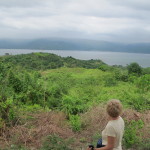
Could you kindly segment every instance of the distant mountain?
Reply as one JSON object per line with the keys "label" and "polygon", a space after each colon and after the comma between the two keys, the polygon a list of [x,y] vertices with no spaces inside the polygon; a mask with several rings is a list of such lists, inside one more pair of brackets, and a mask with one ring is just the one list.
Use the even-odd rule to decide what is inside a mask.
{"label": "distant mountain", "polygon": [[141,53],[150,53],[150,43],[144,43],[126,44],[116,43],[103,41],[93,40],[74,39],[68,39],[50,38],[48,39],[44,39],[26,40],[7,40],[9,39],[4,40],[0,40],[0,49],[35,49],[54,50],[84,50],[93,51],[91,50],[98,51],[105,51],[118,52],[122,52]]}

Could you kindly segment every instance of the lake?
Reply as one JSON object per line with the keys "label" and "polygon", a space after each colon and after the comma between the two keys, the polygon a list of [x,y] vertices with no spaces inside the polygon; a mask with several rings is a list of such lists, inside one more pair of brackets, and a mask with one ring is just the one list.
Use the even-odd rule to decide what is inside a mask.
{"label": "lake", "polygon": [[71,56],[75,58],[84,60],[95,59],[99,59],[106,63],[110,65],[119,65],[126,66],[126,65],[131,63],[132,62],[137,62],[140,66],[145,67],[150,67],[150,54],[132,53],[111,52],[97,51],[78,51],[60,50],[38,50],[20,49],[0,49],[0,56],[5,55],[5,53],[8,53],[12,55],[21,54],[25,54],[34,52],[38,52],[51,53],[56,54],[63,57]]}

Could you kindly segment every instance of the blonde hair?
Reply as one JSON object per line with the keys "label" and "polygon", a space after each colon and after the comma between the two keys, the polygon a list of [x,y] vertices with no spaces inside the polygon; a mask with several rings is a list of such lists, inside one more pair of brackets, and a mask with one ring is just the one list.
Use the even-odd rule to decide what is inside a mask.
{"label": "blonde hair", "polygon": [[108,101],[106,111],[107,109],[107,112],[110,117],[114,117],[114,118],[119,116],[121,114],[122,110],[122,105],[120,101],[115,99],[111,99],[113,100]]}

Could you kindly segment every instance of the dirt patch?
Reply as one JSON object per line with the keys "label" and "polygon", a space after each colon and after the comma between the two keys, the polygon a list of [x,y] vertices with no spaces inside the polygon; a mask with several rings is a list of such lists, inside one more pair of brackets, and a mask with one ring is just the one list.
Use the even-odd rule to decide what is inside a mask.
{"label": "dirt patch", "polygon": [[[82,129],[80,132],[73,132],[64,113],[60,112],[53,111],[49,112],[42,112],[35,114],[28,114],[34,118],[27,121],[23,124],[21,125],[17,125],[13,127],[7,128],[3,131],[0,137],[0,142],[1,148],[3,148],[9,145],[14,144],[23,144],[24,146],[29,148],[33,150],[35,149],[39,149],[41,146],[44,138],[49,135],[56,134],[60,136],[60,137],[64,139],[72,138],[76,139],[72,145],[73,149],[79,149],[84,148],[88,145],[87,144],[92,142],[93,135],[97,134],[97,133],[101,134],[101,132],[104,128],[106,125],[108,121],[108,117],[106,114],[105,108],[101,105],[96,107],[81,115]],[[130,121],[134,120],[136,121],[140,119],[144,121],[144,128],[140,131],[143,132],[143,138],[148,138],[150,137],[149,130],[150,114],[150,110],[144,113],[140,113],[130,109],[126,109],[123,113],[122,116],[125,120]]]}
{"label": "dirt patch", "polygon": [[[41,146],[43,137],[45,137],[52,134],[56,134],[63,138],[67,138],[73,136],[73,132],[72,131],[68,126],[66,122],[66,116],[61,112],[56,112],[50,111],[52,112],[44,112],[37,114],[32,114],[32,118],[34,118],[34,119],[29,121],[22,125],[18,125],[7,129],[7,134],[4,134],[1,138],[3,141],[3,145],[7,145],[14,144],[18,145],[22,144],[26,147],[33,147],[36,149],[37,149]],[[5,140],[5,144],[4,142]],[[31,114],[30,115],[31,117]],[[5,138],[6,137],[8,138]]]}

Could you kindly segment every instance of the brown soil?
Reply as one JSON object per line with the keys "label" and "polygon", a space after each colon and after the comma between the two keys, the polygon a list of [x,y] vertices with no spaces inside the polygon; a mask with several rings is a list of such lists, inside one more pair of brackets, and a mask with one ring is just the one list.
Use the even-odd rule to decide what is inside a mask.
{"label": "brown soil", "polygon": [[[22,144],[30,149],[35,150],[39,149],[41,147],[44,136],[45,137],[52,134],[56,134],[65,139],[72,138],[76,139],[74,143],[71,145],[76,149],[82,148],[84,149],[87,145],[87,144],[92,142],[92,136],[98,133],[101,133],[107,123],[108,119],[105,110],[106,109],[102,107],[104,106],[98,106],[86,113],[81,115],[82,127],[82,131],[78,132],[73,132],[70,127],[68,123],[67,119],[64,113],[60,112],[51,111],[49,112],[39,112],[38,114],[32,113],[34,114],[27,114],[31,116],[34,119],[30,119],[24,123],[7,128],[3,129],[0,134],[1,134],[0,139],[0,148],[2,149],[13,144]],[[150,116],[150,111],[148,111],[144,113],[140,113],[130,109],[124,111],[122,115],[123,118],[129,121],[142,119],[144,122],[144,128],[140,131],[144,133],[142,138],[149,138],[150,136],[149,130]]]}

